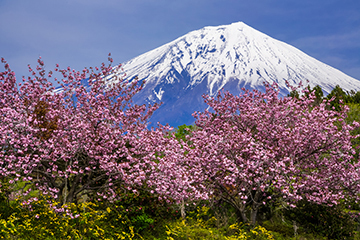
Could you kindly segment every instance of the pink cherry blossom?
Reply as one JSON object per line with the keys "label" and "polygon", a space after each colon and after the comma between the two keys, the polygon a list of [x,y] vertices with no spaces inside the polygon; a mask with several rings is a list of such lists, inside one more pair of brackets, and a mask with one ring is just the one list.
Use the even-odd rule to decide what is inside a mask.
{"label": "pink cherry blossom", "polygon": [[[346,113],[346,107],[341,112],[329,111],[325,103],[314,107],[313,103],[315,96],[308,98],[304,96],[299,99],[288,97],[279,98],[277,86],[266,85],[266,92],[244,90],[238,97],[227,92],[221,93],[215,98],[204,96],[205,101],[211,109],[194,113],[198,129],[189,136],[186,156],[189,167],[188,175],[196,190],[202,192],[214,192],[216,197],[222,199],[235,207],[243,221],[255,223],[258,210],[262,203],[281,199],[293,206],[297,201],[304,199],[318,203],[335,204],[345,198],[356,197],[359,192],[359,166],[353,157],[354,151],[350,141],[357,136],[351,136],[350,132],[357,124],[349,125],[345,123]],[[245,214],[250,206],[250,215]]]}
{"label": "pink cherry blossom", "polygon": [[[114,199],[117,195],[117,191],[126,188],[134,189],[142,185],[149,180],[149,186],[162,185],[161,181],[155,181],[158,167],[153,158],[147,157],[155,154],[157,144],[155,140],[145,136],[163,137],[167,130],[153,130],[153,134],[148,134],[147,120],[159,105],[140,106],[132,103],[132,97],[142,89],[143,84],[137,80],[129,81],[123,81],[118,67],[102,64],[98,71],[91,71],[85,70],[77,72],[68,67],[60,70],[58,64],[55,70],[61,73],[63,77],[60,83],[62,89],[57,92],[45,73],[44,64],[40,58],[36,70],[29,69],[34,78],[29,78],[18,88],[16,84],[16,79],[8,64],[3,60],[5,71],[0,73],[0,147],[0,175],[11,177],[12,181],[17,181],[24,178],[32,182],[35,188],[46,194],[63,202],[75,202],[84,194],[90,195],[98,192],[103,199]],[[81,83],[81,79],[88,79],[88,87]],[[155,169],[149,173],[149,168]],[[108,83],[106,79],[112,79]]]}

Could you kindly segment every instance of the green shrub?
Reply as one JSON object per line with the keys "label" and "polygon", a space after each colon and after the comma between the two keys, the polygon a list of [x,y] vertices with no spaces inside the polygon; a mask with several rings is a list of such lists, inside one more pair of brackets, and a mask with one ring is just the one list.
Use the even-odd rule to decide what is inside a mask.
{"label": "green shrub", "polygon": [[356,228],[356,224],[346,212],[342,210],[339,206],[335,206],[331,207],[324,205],[314,204],[306,201],[302,201],[298,203],[296,208],[285,211],[283,212],[288,219],[296,221],[305,231],[309,233],[318,234],[326,237],[330,239],[351,239]]}
{"label": "green shrub", "polygon": [[272,221],[274,222],[268,221],[264,221],[262,224],[265,228],[273,232],[277,232],[278,233],[282,236],[287,237],[294,237],[295,235],[294,229],[293,225],[288,222],[282,222],[281,220],[279,221]]}
{"label": "green shrub", "polygon": [[116,226],[120,223],[117,220],[117,216],[121,215],[123,220],[122,225],[126,225],[127,228],[133,226],[135,232],[141,234],[145,231],[149,231],[156,230],[155,228],[160,225],[166,222],[178,219],[180,217],[180,213],[175,209],[174,205],[165,202],[158,199],[159,198],[146,191],[139,191],[136,193],[130,192],[120,193],[120,200],[114,202],[110,204],[105,203],[101,206],[103,209],[110,208],[112,212],[109,212],[109,220],[112,225]]}
{"label": "green shrub", "polygon": [[217,220],[212,214],[211,209],[203,205],[202,208],[198,206],[196,210],[189,213],[186,219],[180,219],[171,223],[167,225],[167,229],[166,232],[168,240],[180,240],[191,239],[195,240],[206,239],[232,240],[241,239],[252,239],[257,240],[274,239],[272,233],[264,228],[265,227],[257,226],[254,228],[249,225],[242,224],[236,223],[225,227],[217,228],[216,225]]}

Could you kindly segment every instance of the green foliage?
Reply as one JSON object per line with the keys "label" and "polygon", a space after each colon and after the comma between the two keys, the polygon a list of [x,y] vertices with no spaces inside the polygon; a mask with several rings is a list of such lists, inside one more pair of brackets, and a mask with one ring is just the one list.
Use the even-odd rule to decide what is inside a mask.
{"label": "green foliage", "polygon": [[184,220],[178,220],[167,225],[167,231],[166,229],[167,238],[165,238],[170,240],[191,239],[195,239],[193,240],[200,239],[224,239],[222,235],[219,231],[219,230],[211,227],[205,226],[204,226],[203,222],[196,222],[191,221],[191,222]]}
{"label": "green foliage", "polygon": [[3,179],[2,179],[1,183],[0,194],[0,217],[3,218],[8,218],[11,214],[13,210],[12,211],[12,207],[8,199],[10,194],[10,188],[7,180]]}
{"label": "green foliage", "polygon": [[[318,85],[316,85],[312,90],[309,84],[305,90],[305,96],[308,97],[309,97],[310,94],[314,92],[316,98],[314,104],[315,105],[319,105],[323,100],[323,95],[324,95],[322,90],[320,86]],[[287,95],[288,97],[299,98],[300,93],[296,90],[293,90]]]}
{"label": "green foliage", "polygon": [[293,224],[287,221],[282,221],[281,219],[277,219],[277,221],[264,221],[262,224],[265,228],[273,232],[276,232],[281,235],[281,236],[290,238],[295,236],[295,232],[294,229]]}
{"label": "green foliage", "polygon": [[[360,122],[360,103],[349,103],[346,105],[348,105],[350,109],[349,110],[347,120],[346,118],[347,123],[352,123],[355,121]],[[356,150],[355,159],[359,159],[360,155],[360,137],[359,137],[355,139],[352,139],[352,144],[355,150]],[[352,135],[356,135],[360,134],[360,128],[358,127],[352,131]]]}
{"label": "green foliage", "polygon": [[327,100],[331,100],[329,99],[333,98],[335,99],[330,103],[330,105],[334,110],[339,111],[342,104],[340,102],[341,99],[343,103],[348,105],[351,104],[360,104],[360,92],[351,91],[349,92],[345,92],[338,84],[326,97]]}
{"label": "green foliage", "polygon": [[308,85],[306,89],[308,90],[305,93],[305,94],[308,98],[310,94],[314,92],[315,96],[316,97],[314,102],[313,105],[315,106],[320,104],[323,100],[323,92],[320,86],[318,85],[316,85],[313,89]]}
{"label": "green foliage", "polygon": [[352,123],[354,121],[360,121],[360,104],[354,103],[348,103],[350,104],[346,104],[348,105],[350,109],[349,108],[348,116],[346,120],[348,123]]}
{"label": "green foliage", "polygon": [[327,96],[328,101],[329,100],[333,98],[335,98],[330,103],[331,108],[335,110],[336,111],[340,111],[341,105],[340,100],[344,101],[342,102],[347,102],[348,100],[348,96],[342,89],[338,84]]}
{"label": "green foliage", "polygon": [[[341,105],[345,104],[349,105],[350,104],[360,104],[360,91],[356,92],[354,91],[346,92],[338,85],[325,97],[322,90],[320,86],[318,85],[313,88],[312,88],[308,85],[306,88],[305,96],[309,96],[310,94],[314,92],[316,99],[315,97],[314,105],[318,105],[324,100],[325,100],[329,102],[330,99],[335,98],[330,103],[330,108],[336,110],[336,111],[340,111],[340,109]],[[293,90],[286,96],[291,97],[299,98],[299,93],[297,90]],[[344,103],[340,103],[340,99],[342,102]]]}
{"label": "green foliage", "polygon": [[175,137],[178,139],[183,139],[181,140],[186,141],[186,136],[191,134],[191,133],[194,129],[195,127],[193,125],[189,125],[183,124],[185,125],[178,126],[175,131]]}
{"label": "green foliage", "polygon": [[253,239],[257,240],[274,239],[272,233],[261,226],[257,226],[253,228],[249,225],[236,223],[225,227],[219,228],[216,227],[217,219],[212,214],[209,208],[205,206],[201,206],[203,207],[198,207],[196,211],[190,212],[188,217],[184,220],[185,219],[180,219],[167,225],[167,230],[166,232],[168,240],[179,240],[192,239],[196,240],[207,239],[231,240],[242,239]]}
{"label": "green foliage", "polygon": [[[216,204],[200,202],[195,205],[189,206],[186,219],[181,219],[175,205],[166,204],[146,191],[134,194],[133,192],[124,193],[119,201],[113,203],[99,202],[87,202],[76,204],[72,203],[64,207],[64,212],[55,212],[50,205],[58,205],[44,198],[35,201],[31,208],[26,207],[20,200],[8,201],[5,195],[1,193],[0,224],[0,239],[160,239],[221,239],[225,240],[244,239],[350,239],[354,236],[356,224],[349,214],[337,207],[331,207],[303,202],[296,208],[289,210],[281,209],[277,210],[277,217],[263,221],[261,225],[255,227],[237,222],[233,212],[226,204],[221,207]],[[298,225],[297,238],[294,230],[293,221]]]}
{"label": "green foliage", "polygon": [[319,235],[324,236],[330,239],[349,239],[353,237],[356,226],[356,223],[351,219],[350,215],[345,212],[338,206],[328,207],[330,206],[315,204],[304,201],[298,203],[296,208],[291,209],[284,212],[285,216],[289,219],[298,223],[305,232]]}
{"label": "green foliage", "polygon": [[293,90],[286,96],[294,98],[295,96],[295,98],[299,98],[299,92],[297,90]]}
{"label": "green foliage", "polygon": [[312,91],[310,92],[315,91],[315,95],[317,99],[319,99],[323,98],[323,92],[320,86],[318,85],[317,85],[311,90]]}
{"label": "green foliage", "polygon": [[355,94],[355,92],[351,92],[350,94],[352,102],[352,103],[359,104],[360,104],[360,91],[356,92]]}
{"label": "green foliage", "polygon": [[115,226],[118,224],[117,216],[121,215],[123,220],[122,224],[127,228],[134,227],[135,232],[140,234],[146,230],[150,230],[155,229],[157,225],[161,225],[165,221],[167,221],[179,218],[180,214],[176,211],[174,207],[164,201],[160,201],[158,198],[147,191],[142,191],[140,190],[136,193],[130,191],[122,193],[120,196],[120,200],[114,202],[110,204],[108,203],[103,203],[102,208],[111,209],[111,212],[109,212],[109,223]]}
{"label": "green foliage", "polygon": [[[30,209],[18,200],[12,202],[11,214],[7,218],[1,211],[0,228],[0,238],[3,239],[144,239],[140,234],[141,230],[147,237],[145,239],[150,239],[156,236],[162,239],[255,239],[273,239],[271,233],[259,225],[254,229],[246,225],[233,224],[220,228],[216,228],[216,219],[209,208],[204,206],[198,208],[194,211],[190,212],[186,220],[180,220],[176,211],[150,195],[142,194],[127,193],[123,196],[122,201],[118,201],[107,207],[108,203],[96,202],[98,203],[86,202],[77,204],[73,203],[63,206],[64,211],[57,212],[51,207],[60,204],[44,198],[34,201]],[[156,229],[149,230],[149,226],[156,223],[162,225]],[[163,231],[157,234],[156,231]]]}

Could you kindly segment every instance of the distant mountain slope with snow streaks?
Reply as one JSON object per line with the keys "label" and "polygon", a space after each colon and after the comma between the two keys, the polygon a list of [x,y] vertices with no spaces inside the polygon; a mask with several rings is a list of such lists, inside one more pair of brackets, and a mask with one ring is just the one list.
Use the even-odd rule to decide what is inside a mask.
{"label": "distant mountain slope with snow streaks", "polygon": [[272,38],[248,26],[241,22],[228,25],[213,27],[206,27],[189,33],[171,42],[139,56],[123,64],[123,69],[127,75],[127,79],[131,79],[137,76],[141,80],[147,80],[144,88],[134,99],[137,104],[145,103],[164,102],[150,120],[154,123],[158,121],[176,126],[184,123],[189,124],[195,121],[191,115],[194,111],[203,111],[206,106],[201,95],[206,94],[213,96],[221,89],[228,90],[235,94],[239,94],[242,87],[263,90],[263,82],[275,82],[279,85],[282,95],[286,95],[289,91],[286,81],[293,85],[298,85],[300,81],[313,87],[317,85],[321,86],[325,93],[329,93],[336,85],[340,85],[344,90],[360,91],[360,81],[353,78],[311,57],[290,45]]}

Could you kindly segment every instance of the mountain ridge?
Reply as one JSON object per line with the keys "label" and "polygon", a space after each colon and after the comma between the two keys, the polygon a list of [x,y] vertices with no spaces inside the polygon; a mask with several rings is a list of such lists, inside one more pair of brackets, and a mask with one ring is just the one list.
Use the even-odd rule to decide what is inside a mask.
{"label": "mountain ridge", "polygon": [[204,110],[206,107],[201,96],[205,93],[213,97],[219,90],[224,89],[238,95],[243,87],[250,89],[264,90],[264,82],[276,82],[279,86],[281,95],[286,95],[290,90],[285,81],[296,86],[301,82],[309,81],[311,87],[319,85],[327,95],[337,84],[347,91],[353,90],[360,91],[360,81],[348,76],[340,71],[321,62],[290,45],[275,39],[250,27],[241,21],[227,25],[205,27],[199,30],[192,31],[164,45],[143,54],[128,61],[123,64],[123,70],[127,75],[127,79],[131,79],[136,76],[141,80],[146,80],[145,88],[134,97],[134,102],[139,104],[144,103],[164,102],[151,119],[153,123],[158,121],[176,126],[184,123],[188,124],[193,120],[191,113]]}

